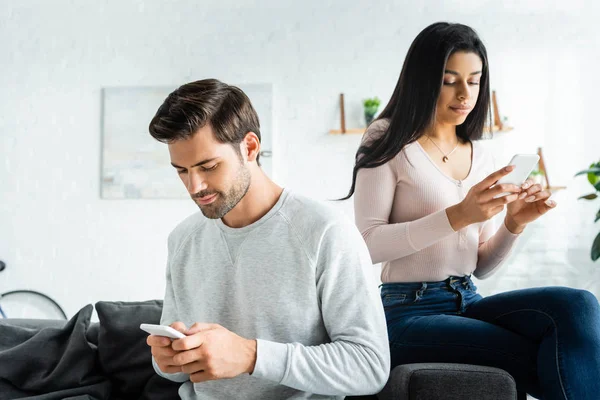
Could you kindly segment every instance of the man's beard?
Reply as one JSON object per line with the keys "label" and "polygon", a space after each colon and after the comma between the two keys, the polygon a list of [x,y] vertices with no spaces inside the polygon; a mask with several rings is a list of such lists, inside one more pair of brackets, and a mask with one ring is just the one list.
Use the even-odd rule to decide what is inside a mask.
{"label": "man's beard", "polygon": [[217,196],[214,202],[206,205],[200,205],[196,203],[205,217],[212,219],[219,219],[223,217],[237,205],[246,194],[250,186],[251,180],[249,169],[242,165],[238,170],[238,173],[230,189],[226,194],[218,191],[202,191],[192,196],[192,198],[205,197],[216,193]]}

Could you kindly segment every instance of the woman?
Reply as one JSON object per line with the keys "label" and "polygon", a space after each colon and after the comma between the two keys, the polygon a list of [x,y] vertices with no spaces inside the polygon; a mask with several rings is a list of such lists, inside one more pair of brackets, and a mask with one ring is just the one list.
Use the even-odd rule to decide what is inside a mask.
{"label": "woman", "polygon": [[[478,294],[470,276],[486,278],[499,268],[525,226],[555,207],[548,191],[528,181],[523,186],[493,184],[513,169],[509,166],[496,171],[491,157],[478,142],[489,114],[489,68],[485,47],[472,28],[459,24],[435,23],[421,32],[410,47],[397,85],[389,103],[376,121],[371,124],[357,153],[350,196],[354,194],[356,222],[368,246],[374,263],[383,262],[381,295],[386,314],[393,366],[416,362],[454,362],[493,366],[506,370],[515,378],[519,390],[546,399],[596,399],[600,392],[600,308],[597,299],[590,292],[560,287],[549,287],[512,291],[484,298]],[[494,225],[493,218],[506,208],[506,215],[499,227]],[[495,198],[506,191],[511,194]]]}

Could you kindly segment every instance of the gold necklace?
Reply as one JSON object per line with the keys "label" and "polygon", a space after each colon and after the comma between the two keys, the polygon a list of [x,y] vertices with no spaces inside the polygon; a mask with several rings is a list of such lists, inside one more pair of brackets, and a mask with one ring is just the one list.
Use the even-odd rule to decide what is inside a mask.
{"label": "gold necklace", "polygon": [[445,163],[448,162],[450,154],[451,156],[457,148],[459,144],[459,140],[457,138],[457,143],[453,150],[450,153],[446,154],[433,140],[429,135],[426,135],[429,140],[434,144],[443,155],[442,161]]}

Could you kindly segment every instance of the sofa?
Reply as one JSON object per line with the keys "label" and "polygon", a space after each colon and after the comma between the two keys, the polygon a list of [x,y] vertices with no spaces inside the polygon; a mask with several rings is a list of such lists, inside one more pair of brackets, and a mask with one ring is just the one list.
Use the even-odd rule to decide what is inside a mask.
{"label": "sofa", "polygon": [[[93,324],[90,320],[93,309],[92,305],[87,305],[68,321],[50,320],[38,320],[0,319],[0,400],[19,399],[53,400],[58,399],[80,400],[127,399],[149,400],[176,399],[179,384],[167,380],[157,375],[151,366],[151,356],[146,343],[147,334],[139,329],[140,323],[159,323],[163,303],[158,300],[139,302],[99,302],[95,304],[99,322]],[[526,399],[523,394],[517,395],[514,380],[507,372],[494,368],[456,364],[411,364],[395,367],[384,390],[376,396],[351,396],[346,399],[415,400],[457,399],[502,400]]]}

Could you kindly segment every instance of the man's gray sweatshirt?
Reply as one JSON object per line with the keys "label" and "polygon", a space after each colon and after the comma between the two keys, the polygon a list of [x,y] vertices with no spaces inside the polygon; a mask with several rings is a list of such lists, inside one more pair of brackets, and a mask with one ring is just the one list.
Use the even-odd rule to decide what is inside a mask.
{"label": "man's gray sweatshirt", "polygon": [[216,323],[243,337],[257,340],[257,357],[254,372],[230,379],[192,383],[187,374],[164,374],[153,361],[157,374],[182,383],[179,393],[182,399],[340,399],[347,395],[371,394],[379,391],[388,379],[390,360],[385,317],[373,274],[370,256],[362,237],[350,220],[324,204],[284,190],[276,205],[262,218],[249,226],[237,229],[226,226],[220,219],[210,220],[197,213],[180,223],[169,236],[168,244],[169,252],[166,279],[166,289],[161,324],[167,325],[180,320],[189,327],[195,322]]}

